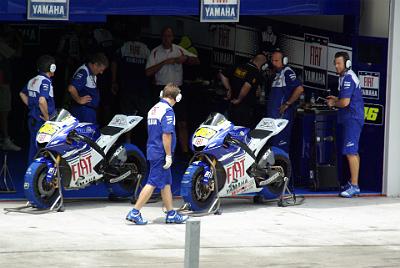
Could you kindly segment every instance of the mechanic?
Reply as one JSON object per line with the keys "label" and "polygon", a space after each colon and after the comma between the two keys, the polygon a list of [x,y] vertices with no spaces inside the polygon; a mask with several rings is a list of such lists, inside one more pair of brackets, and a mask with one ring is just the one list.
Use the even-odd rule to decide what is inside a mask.
{"label": "mechanic", "polygon": [[179,87],[173,84],[167,84],[160,93],[161,100],[149,110],[147,119],[148,127],[147,158],[150,164],[150,169],[147,183],[142,190],[134,207],[126,216],[126,220],[139,225],[147,224],[147,220],[143,219],[140,211],[147,202],[156,188],[160,189],[163,202],[167,210],[166,223],[184,223],[188,218],[188,216],[183,216],[173,209],[171,186],[172,182],[172,176],[171,172],[172,158],[176,144],[175,123],[175,115],[172,107],[182,99]]}
{"label": "mechanic", "polygon": [[284,56],[280,50],[275,50],[272,54],[272,66],[275,72],[275,77],[272,82],[271,89],[267,104],[267,117],[276,119],[281,118],[286,119],[289,121],[287,126],[277,135],[271,139],[271,144],[284,150],[289,154],[289,149],[291,136],[291,132],[294,119],[294,114],[296,110],[296,102],[304,91],[302,84],[297,78],[295,73],[288,65],[288,58]]}
{"label": "mechanic", "polygon": [[351,177],[344,190],[339,195],[343,197],[350,198],[361,193],[358,185],[360,161],[360,157],[358,153],[358,146],[360,137],[364,123],[364,104],[359,80],[356,74],[351,69],[351,62],[347,52],[336,52],[334,62],[336,71],[339,75],[338,88],[339,92],[339,96],[327,96],[327,106],[339,108],[338,117],[339,129],[341,129],[343,138],[342,143],[342,154],[347,156]]}
{"label": "mechanic", "polygon": [[37,64],[38,75],[31,79],[19,94],[24,104],[28,106],[29,111],[28,116],[28,127],[30,135],[30,144],[28,156],[28,164],[32,161],[37,151],[36,144],[36,136],[38,131],[45,121],[47,121],[51,118],[56,115],[56,112],[54,98],[54,94],[51,77],[53,77],[56,70],[55,60],[52,56],[44,55],[38,59]]}

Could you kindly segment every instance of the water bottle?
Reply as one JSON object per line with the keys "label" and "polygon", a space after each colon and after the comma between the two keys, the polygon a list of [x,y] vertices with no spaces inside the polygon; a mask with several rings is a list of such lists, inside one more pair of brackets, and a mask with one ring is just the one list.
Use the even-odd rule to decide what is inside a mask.
{"label": "water bottle", "polygon": [[259,103],[261,104],[265,104],[265,96],[266,98],[265,93],[264,87],[262,87],[261,90],[259,98]]}
{"label": "water bottle", "polygon": [[305,96],[303,92],[300,96],[299,101],[300,107],[303,107],[305,102]]}
{"label": "water bottle", "polygon": [[311,95],[310,101],[311,105],[314,105],[315,103],[315,97],[313,92]]}

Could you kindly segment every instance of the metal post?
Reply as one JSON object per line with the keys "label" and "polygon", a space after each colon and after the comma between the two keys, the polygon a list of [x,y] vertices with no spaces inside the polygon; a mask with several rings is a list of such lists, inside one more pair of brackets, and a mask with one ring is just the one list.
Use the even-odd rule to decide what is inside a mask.
{"label": "metal post", "polygon": [[199,261],[200,239],[200,220],[191,218],[192,219],[187,220],[186,224],[185,245],[184,268],[198,268],[199,266]]}

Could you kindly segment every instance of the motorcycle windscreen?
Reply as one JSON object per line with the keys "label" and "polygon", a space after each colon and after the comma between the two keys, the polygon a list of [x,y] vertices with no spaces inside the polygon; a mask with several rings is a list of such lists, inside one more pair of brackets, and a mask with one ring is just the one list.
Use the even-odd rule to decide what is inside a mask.
{"label": "motorcycle windscreen", "polygon": [[55,122],[61,122],[65,121],[70,118],[72,118],[72,115],[67,110],[63,109],[61,109],[58,114],[54,121]]}
{"label": "motorcycle windscreen", "polygon": [[201,125],[218,126],[219,126],[226,122],[227,120],[224,115],[223,115],[219,113],[213,112],[207,118]]}

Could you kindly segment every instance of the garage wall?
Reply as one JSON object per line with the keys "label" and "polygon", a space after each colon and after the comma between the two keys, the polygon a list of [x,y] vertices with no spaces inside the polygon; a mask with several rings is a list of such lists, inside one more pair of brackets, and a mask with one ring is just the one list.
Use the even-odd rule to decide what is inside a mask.
{"label": "garage wall", "polygon": [[344,15],[324,15],[322,16],[272,16],[268,18],[292,24],[303,25],[309,27],[325,30],[337,32],[343,32],[343,25]]}
{"label": "garage wall", "polygon": [[[390,0],[360,0],[360,17],[359,34],[363,36],[388,38],[389,28],[389,4]],[[268,18],[284,22],[296,24],[319,29],[337,32],[343,32],[344,20],[344,16],[340,15],[333,15],[329,16],[326,15],[322,16],[271,16]]]}
{"label": "garage wall", "polygon": [[378,37],[388,38],[389,32],[389,6],[390,0],[361,0],[360,7],[360,21],[359,34],[363,36]]}

